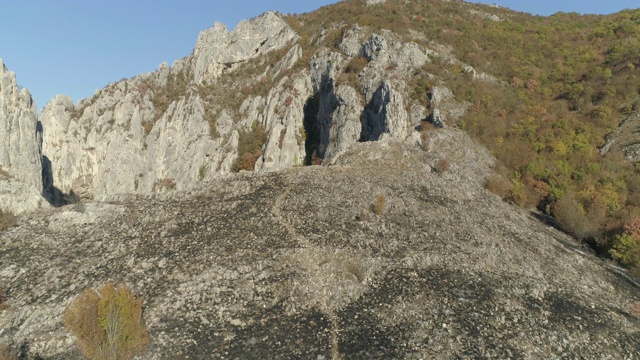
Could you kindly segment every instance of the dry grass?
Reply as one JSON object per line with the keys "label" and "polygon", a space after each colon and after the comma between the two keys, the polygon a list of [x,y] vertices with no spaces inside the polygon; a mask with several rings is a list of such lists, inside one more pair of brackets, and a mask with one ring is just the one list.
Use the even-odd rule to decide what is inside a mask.
{"label": "dry grass", "polygon": [[6,170],[0,165],[0,177],[3,177],[7,179],[11,178],[11,177],[8,171]]}
{"label": "dry grass", "polygon": [[145,349],[149,342],[149,336],[142,320],[142,300],[136,297],[128,288],[108,283],[98,290],[87,289],[83,292],[68,306],[63,315],[63,321],[65,328],[77,338],[78,344],[84,355],[90,359],[131,359]]}
{"label": "dry grass", "polygon": [[420,131],[421,143],[421,149],[424,151],[428,151],[430,147],[431,141],[431,137],[428,132],[424,131],[422,131],[421,133]]}
{"label": "dry grass", "polygon": [[4,212],[0,210],[0,231],[6,230],[15,224],[15,217],[12,213],[8,212]]}
{"label": "dry grass", "polygon": [[6,343],[0,343],[0,360],[18,360],[19,358],[18,354],[16,354],[16,352],[11,350],[10,346]]}
{"label": "dry grass", "polygon": [[386,210],[387,204],[387,199],[386,195],[382,194],[379,194],[376,198],[376,200],[373,206],[373,210],[376,215],[382,216]]}
{"label": "dry grass", "polygon": [[450,170],[450,164],[448,160],[444,159],[440,159],[438,160],[437,160],[433,167],[436,172],[436,173],[441,174],[446,172]]}
{"label": "dry grass", "polygon": [[640,302],[636,302],[634,303],[629,305],[628,308],[629,312],[634,316],[638,318],[640,318]]}
{"label": "dry grass", "polygon": [[8,308],[8,292],[7,288],[1,285],[0,286],[0,311],[5,310]]}
{"label": "dry grass", "polygon": [[499,196],[504,200],[509,199],[511,188],[511,184],[508,178],[495,173],[486,178],[485,185],[486,189]]}
{"label": "dry grass", "polygon": [[363,209],[359,212],[361,213],[357,216],[356,217],[357,220],[363,222],[368,220],[369,216],[366,210],[364,209]]}

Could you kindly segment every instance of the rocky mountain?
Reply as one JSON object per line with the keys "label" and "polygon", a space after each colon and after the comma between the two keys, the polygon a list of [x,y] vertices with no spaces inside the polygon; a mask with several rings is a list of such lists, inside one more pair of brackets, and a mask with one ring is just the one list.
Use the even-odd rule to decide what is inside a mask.
{"label": "rocky mountain", "polygon": [[[144,316],[152,341],[141,359],[263,358],[343,359],[399,358],[588,358],[633,359],[640,354],[639,284],[620,269],[595,257],[571,238],[540,221],[535,214],[506,203],[485,189],[482,179],[489,174],[494,159],[459,130],[449,128],[432,132],[430,150],[391,140],[355,144],[330,167],[299,167],[283,172],[236,174],[221,180],[206,180],[188,193],[178,190],[162,195],[123,196],[111,202],[88,202],[32,213],[1,236],[0,281],[9,287],[8,306],[0,312],[0,338],[26,353],[52,359],[80,358],[76,345],[61,325],[62,311],[81,290],[110,280],[129,284],[143,300]],[[449,160],[448,170],[438,164],[443,159]]]}
{"label": "rocky mountain", "polygon": [[[360,140],[378,140],[382,135],[404,140],[430,114],[424,104],[408,107],[407,75],[430,61],[429,56],[440,56],[435,50],[403,40],[391,32],[356,27],[346,32],[337,49],[321,47],[304,59],[299,37],[278,14],[267,13],[257,18],[242,22],[230,33],[220,22],[200,34],[192,55],[178,61],[170,67],[164,64],[156,71],[112,84],[75,106],[69,98],[62,96],[56,98],[42,110],[41,119],[44,129],[43,154],[50,168],[52,186],[62,194],[73,194],[81,198],[103,200],[122,194],[145,194],[192,187],[204,179],[231,172],[233,164],[244,150],[238,148],[241,134],[251,132],[258,126],[264,129],[265,137],[259,158],[247,168],[258,171],[277,171],[303,164],[306,158],[305,139],[311,132],[315,137],[318,158],[329,163]],[[433,103],[449,106],[439,114],[437,105],[430,111],[436,111],[438,121],[447,116],[458,117],[464,112],[464,106],[457,106],[449,90],[443,87]],[[338,80],[346,70],[363,80],[363,89],[356,88],[356,84],[341,84]],[[364,62],[362,68],[352,69],[356,61]]]}
{"label": "rocky mountain", "polygon": [[19,214],[37,209],[46,204],[42,195],[43,189],[42,178],[41,151],[42,133],[38,120],[36,107],[28,90],[21,88],[17,85],[15,74],[8,70],[0,58],[0,211],[8,211]]}
{"label": "rocky mountain", "polygon": [[[530,18],[505,9],[455,1],[347,0],[305,15],[284,15],[272,12],[241,22],[231,32],[220,22],[199,34],[192,54],[149,73],[114,82],[77,104],[64,95],[56,96],[38,116],[27,90],[18,88],[15,78],[0,62],[0,210],[22,215],[5,229],[0,221],[0,351],[23,358],[74,359],[82,355],[62,324],[62,313],[82,290],[109,282],[124,283],[143,299],[143,316],[152,340],[142,359],[204,358],[635,358],[640,356],[640,285],[637,278],[556,228],[590,235],[590,243],[624,266],[633,267],[637,239],[632,220],[640,210],[640,184],[630,163],[614,157],[628,150],[636,109],[619,90],[635,79],[630,66],[611,62],[580,75],[610,43],[593,40],[600,47],[580,54],[580,64],[568,50],[554,58],[543,53],[560,47],[548,45],[546,23],[559,24],[556,34],[573,35],[577,44],[600,33],[574,35],[572,28],[586,29],[585,19]],[[540,51],[513,51],[519,35],[536,33]],[[617,110],[610,94],[619,94],[626,107]],[[618,128],[617,118],[629,118]],[[498,61],[509,58],[511,68]]]}

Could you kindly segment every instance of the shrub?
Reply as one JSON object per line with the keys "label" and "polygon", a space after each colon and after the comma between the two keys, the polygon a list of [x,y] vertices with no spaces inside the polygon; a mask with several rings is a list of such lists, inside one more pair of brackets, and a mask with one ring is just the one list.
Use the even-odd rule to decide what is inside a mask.
{"label": "shrub", "polygon": [[[432,141],[432,137],[431,132],[436,131],[437,129],[432,122],[426,121],[421,121],[419,125],[414,129],[419,132],[421,141],[421,150],[428,151]],[[410,110],[410,106],[407,109],[408,112]]]}
{"label": "shrub", "polygon": [[21,358],[16,353],[16,352],[11,350],[11,349],[8,344],[3,342],[4,343],[0,343],[0,360],[17,360]]}
{"label": "shrub", "polygon": [[11,176],[7,170],[5,170],[0,164],[0,176],[1,176],[7,179],[11,178]]}
{"label": "shrub", "polygon": [[4,212],[0,210],[0,231],[5,230],[9,228],[15,224],[15,217],[12,213],[8,212]]}
{"label": "shrub", "polygon": [[208,122],[210,129],[210,134],[211,138],[218,138],[220,135],[217,129],[217,122],[218,114],[212,110],[211,106],[207,106],[206,108],[205,106],[205,112],[204,117],[207,122]]}
{"label": "shrub", "polygon": [[363,71],[368,64],[368,60],[363,56],[357,56],[353,58],[352,58],[347,65],[344,71],[345,73],[349,73],[358,74]]}
{"label": "shrub", "polygon": [[206,175],[207,170],[207,166],[206,165],[202,165],[199,169],[199,174],[198,179],[199,177],[199,181],[203,181]]}
{"label": "shrub", "polygon": [[598,233],[598,226],[597,222],[587,216],[582,205],[578,202],[573,194],[569,193],[557,201],[553,207],[553,213],[559,225],[563,230],[580,239],[591,237]]}
{"label": "shrub", "polygon": [[630,223],[624,226],[624,228],[625,232],[631,236],[636,242],[640,242],[640,217],[634,220]]}
{"label": "shrub", "polygon": [[247,153],[238,156],[234,162],[231,170],[234,172],[238,172],[242,170],[249,171],[253,171],[256,163],[258,159],[262,156],[262,152],[260,150],[259,152]]}
{"label": "shrub", "polygon": [[154,124],[154,122],[146,121],[146,120],[142,122],[143,130],[144,128],[145,135],[149,135],[153,128]]}
{"label": "shrub", "polygon": [[492,174],[486,179],[485,184],[486,189],[495,194],[499,196],[505,201],[510,195],[511,191],[511,184],[509,180],[503,176],[496,174]]}
{"label": "shrub", "polygon": [[636,302],[634,303],[629,305],[628,308],[629,312],[633,315],[638,318],[640,318],[640,302]]}
{"label": "shrub", "polygon": [[615,237],[611,249],[608,251],[611,257],[625,267],[632,267],[640,265],[640,245],[631,235],[624,233]]}
{"label": "shrub", "polygon": [[83,292],[68,306],[63,315],[63,321],[65,328],[77,338],[78,344],[84,355],[90,359],[131,359],[144,350],[149,342],[149,336],[142,320],[142,301],[136,297],[128,288],[108,283],[97,291],[93,289],[87,289]]}
{"label": "shrub", "polygon": [[450,170],[450,164],[448,160],[444,159],[439,159],[434,165],[434,170],[439,174],[441,174]]}
{"label": "shrub", "polygon": [[238,156],[233,165],[232,166],[232,171],[237,172],[241,170],[253,171],[257,160],[262,156],[262,147],[266,140],[266,132],[264,126],[258,123],[252,127],[251,131],[243,131],[239,133],[238,152]]}
{"label": "shrub", "polygon": [[376,198],[373,208],[374,213],[378,215],[383,215],[386,209],[387,200],[386,195],[382,194],[379,194]]}
{"label": "shrub", "polygon": [[174,190],[176,187],[176,183],[174,179],[170,178],[165,178],[163,179],[157,179],[154,184],[152,190],[154,192],[160,191],[163,189],[166,191]]}
{"label": "shrub", "polygon": [[8,302],[7,304],[8,298],[8,292],[7,288],[1,285],[0,286],[0,310],[4,310],[8,308]]}

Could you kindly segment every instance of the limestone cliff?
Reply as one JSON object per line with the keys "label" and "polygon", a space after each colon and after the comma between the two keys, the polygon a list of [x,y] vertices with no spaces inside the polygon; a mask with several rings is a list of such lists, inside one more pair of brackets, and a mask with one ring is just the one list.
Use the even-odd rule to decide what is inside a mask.
{"label": "limestone cliff", "polygon": [[[412,99],[411,74],[438,57],[458,61],[434,50],[429,46],[386,30],[375,31],[369,27],[338,25],[311,41],[311,47],[302,40],[280,15],[270,12],[251,20],[243,21],[231,33],[220,22],[200,33],[192,54],[171,65],[162,64],[157,71],[113,83],[76,105],[67,97],[59,96],[46,106],[41,115],[44,132],[45,186],[59,204],[70,198],[105,200],[121,194],[141,194],[192,188],[205,179],[231,172],[237,159],[247,157],[243,142],[252,131],[264,128],[265,138],[260,151],[252,153],[255,171],[276,171],[307,163],[334,163],[339,156],[359,141],[375,141],[385,137],[403,140],[410,137],[419,124],[435,113],[439,124],[456,120],[466,109],[466,105],[457,103],[452,93],[443,85],[440,98],[431,105]],[[331,31],[343,32],[334,47],[327,43]]]}
{"label": "limestone cliff", "polygon": [[42,196],[41,133],[38,123],[36,106],[28,90],[21,88],[17,85],[15,74],[7,69],[0,58],[0,210],[12,212],[17,214],[36,209],[46,203]]}
{"label": "limestone cliff", "polygon": [[[189,187],[215,174],[229,172],[237,153],[239,131],[248,130],[255,119],[268,120],[270,113],[262,111],[272,99],[256,98],[246,101],[242,108],[225,109],[210,103],[211,93],[229,91],[216,87],[216,81],[224,72],[232,72],[243,63],[289,44],[296,34],[275,13],[267,13],[255,19],[242,22],[230,34],[219,22],[212,28],[201,33],[193,54],[174,63],[172,68],[163,63],[157,71],[111,84],[75,106],[68,97],[58,96],[42,110],[41,119],[44,129],[43,151],[51,178],[47,184],[52,193],[58,194],[57,202],[70,195],[81,198],[107,199],[116,194],[161,192]],[[279,87],[271,92],[271,98],[283,97]],[[298,130],[292,125],[289,137],[296,143],[294,133]],[[293,157],[287,161],[294,164]]]}

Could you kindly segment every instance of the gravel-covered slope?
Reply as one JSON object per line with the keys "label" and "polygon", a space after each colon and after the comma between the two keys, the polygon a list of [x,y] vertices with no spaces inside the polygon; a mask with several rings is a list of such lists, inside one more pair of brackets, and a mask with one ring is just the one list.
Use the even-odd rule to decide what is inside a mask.
{"label": "gravel-covered slope", "polygon": [[[154,197],[123,198],[114,203],[85,203],[39,212],[20,219],[18,225],[0,234],[0,283],[9,289],[8,307],[0,312],[0,340],[46,358],[68,359],[81,356],[59,321],[65,306],[86,287],[97,286],[109,280],[125,283],[144,299],[144,317],[153,341],[142,359],[188,359],[223,358],[238,359],[507,358],[543,358],[630,359],[640,357],[640,318],[629,309],[640,301],[639,285],[527,211],[506,204],[481,186],[493,160],[460,132],[449,128],[432,133],[428,152],[412,145],[382,141],[358,144],[341,157],[335,166],[295,168],[285,172],[262,174],[240,174],[215,179],[190,193],[171,193]],[[439,173],[432,168],[441,159],[448,159],[450,169]],[[387,200],[382,213],[377,215],[374,206],[380,194]]]}

